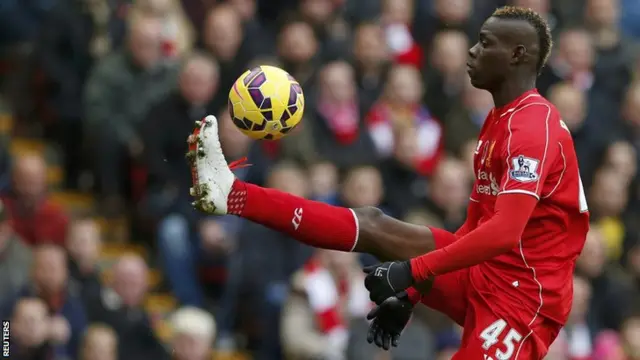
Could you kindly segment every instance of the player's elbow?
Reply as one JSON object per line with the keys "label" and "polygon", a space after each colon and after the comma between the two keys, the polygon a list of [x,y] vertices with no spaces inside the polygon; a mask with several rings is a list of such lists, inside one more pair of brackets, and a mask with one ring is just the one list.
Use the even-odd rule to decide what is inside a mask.
{"label": "player's elbow", "polygon": [[526,220],[523,225],[521,222],[514,219],[511,219],[507,216],[496,216],[494,223],[494,229],[496,234],[500,234],[497,238],[496,244],[506,251],[510,250],[517,246],[518,246],[526,225]]}

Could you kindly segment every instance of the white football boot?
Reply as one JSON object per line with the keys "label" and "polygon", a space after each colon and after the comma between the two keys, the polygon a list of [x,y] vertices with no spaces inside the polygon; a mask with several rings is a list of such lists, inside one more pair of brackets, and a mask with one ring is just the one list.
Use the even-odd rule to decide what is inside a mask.
{"label": "white football boot", "polygon": [[193,182],[193,186],[190,190],[190,194],[195,198],[193,205],[196,209],[210,214],[223,215],[228,213],[228,200],[235,178],[232,172],[233,164],[229,165],[226,160],[222,151],[218,131],[218,122],[215,116],[209,115],[201,121],[196,121],[194,131],[188,139],[189,149],[187,157],[191,167]]}

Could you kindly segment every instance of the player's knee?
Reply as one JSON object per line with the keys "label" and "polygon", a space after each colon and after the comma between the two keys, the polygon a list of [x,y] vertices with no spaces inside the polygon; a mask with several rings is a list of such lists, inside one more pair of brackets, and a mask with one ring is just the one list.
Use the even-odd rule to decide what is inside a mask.
{"label": "player's knee", "polygon": [[355,251],[368,253],[373,255],[380,259],[386,258],[381,251],[382,242],[385,238],[380,230],[382,226],[381,221],[383,220],[384,214],[381,210],[375,207],[365,207],[361,208],[353,209],[358,220],[359,238]]}
{"label": "player's knee", "polygon": [[359,225],[361,230],[368,228],[375,228],[384,215],[384,212],[378,208],[371,206],[369,207],[365,207],[354,209],[354,213],[355,212],[358,219]]}

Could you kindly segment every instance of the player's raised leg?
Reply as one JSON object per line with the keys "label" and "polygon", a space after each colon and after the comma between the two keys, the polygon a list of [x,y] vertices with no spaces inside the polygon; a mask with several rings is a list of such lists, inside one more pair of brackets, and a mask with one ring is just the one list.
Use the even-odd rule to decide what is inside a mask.
{"label": "player's raised leg", "polygon": [[[349,209],[309,200],[288,194],[278,190],[264,188],[238,180],[232,173],[233,164],[229,166],[222,152],[218,136],[217,119],[213,116],[207,116],[203,121],[197,122],[193,135],[189,138],[190,150],[188,157],[191,161],[194,183],[192,194],[196,199],[194,205],[204,212],[221,215],[226,214],[236,215],[284,233],[306,244],[316,247],[344,251],[368,252],[382,260],[405,260],[432,251],[435,247],[432,229],[402,222],[385,215],[376,208]],[[436,236],[455,236],[441,230]]]}

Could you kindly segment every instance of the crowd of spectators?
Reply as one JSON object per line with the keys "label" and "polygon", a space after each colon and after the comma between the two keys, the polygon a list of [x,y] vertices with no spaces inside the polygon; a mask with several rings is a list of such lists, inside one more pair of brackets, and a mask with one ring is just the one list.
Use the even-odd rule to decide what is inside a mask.
{"label": "crowd of spectators", "polygon": [[[153,249],[152,259],[126,254],[107,270],[98,266],[103,237],[94,219],[67,213],[50,199],[46,171],[48,159],[30,153],[11,159],[7,142],[0,143],[0,286],[0,316],[12,320],[11,359],[48,360],[211,359],[210,350],[245,350],[256,360],[297,359],[450,359],[459,342],[459,330],[443,316],[421,307],[391,356],[366,343],[368,299],[359,267],[373,258],[312,249],[258,225],[231,217],[206,217],[191,208],[189,169],[184,159],[193,121],[211,113],[219,117],[222,147],[229,162],[247,156],[253,165],[235,173],[242,179],[320,201],[350,207],[375,206],[407,222],[455,230],[462,224],[474,174],[471,165],[478,130],[493,105],[491,95],[470,85],[466,71],[466,56],[484,19],[498,7],[509,4],[533,8],[549,21],[556,44],[549,63],[540,76],[537,88],[555,104],[573,135],[593,221],[574,279],[574,302],[570,320],[550,350],[548,360],[640,360],[640,184],[638,176],[640,141],[640,2],[634,0],[45,0],[4,0],[0,6],[0,56],[4,99],[11,105],[17,133],[43,136],[62,153],[66,189],[95,193],[100,217],[134,219],[136,239]],[[247,69],[263,63],[285,68],[302,84],[308,105],[300,128],[279,142],[254,142],[234,128],[227,111],[227,92],[236,78]],[[163,344],[152,330],[158,321],[141,306],[149,289],[149,263],[157,264],[181,307],[168,319],[174,331],[170,344]],[[106,283],[100,272],[112,274]]]}

